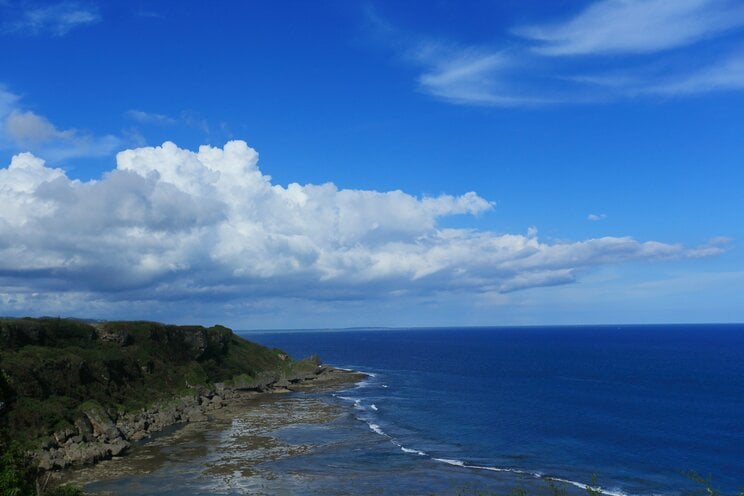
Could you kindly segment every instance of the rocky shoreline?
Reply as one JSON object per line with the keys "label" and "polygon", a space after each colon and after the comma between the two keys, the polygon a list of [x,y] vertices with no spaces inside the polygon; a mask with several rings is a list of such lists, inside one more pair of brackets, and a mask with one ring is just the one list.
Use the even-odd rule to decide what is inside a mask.
{"label": "rocky shoreline", "polygon": [[74,426],[55,432],[34,455],[43,479],[47,481],[57,472],[95,464],[101,461],[125,455],[133,443],[141,442],[170,427],[193,422],[204,422],[209,420],[211,414],[239,399],[274,393],[284,393],[301,390],[334,388],[363,379],[365,374],[334,368],[317,363],[314,371],[289,377],[270,375],[250,382],[227,385],[221,382],[210,387],[195,388],[193,393],[143,409],[137,413],[113,414],[100,408],[83,409],[83,413],[76,421]]}

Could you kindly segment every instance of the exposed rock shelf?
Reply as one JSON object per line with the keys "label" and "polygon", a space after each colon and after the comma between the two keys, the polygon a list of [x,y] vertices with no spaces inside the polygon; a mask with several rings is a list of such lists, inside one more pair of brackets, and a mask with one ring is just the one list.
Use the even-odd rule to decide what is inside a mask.
{"label": "exposed rock shelf", "polygon": [[199,388],[194,393],[138,412],[112,416],[98,407],[84,411],[74,425],[54,433],[35,454],[40,469],[44,471],[57,470],[88,465],[125,454],[133,443],[144,440],[161,431],[178,424],[208,421],[210,413],[227,405],[232,400],[242,396],[269,393],[282,393],[302,389],[332,387],[361,380],[365,375],[360,373],[338,369],[319,364],[315,371],[294,376],[267,379],[263,382],[240,383],[228,386],[222,383],[215,384],[213,388]]}

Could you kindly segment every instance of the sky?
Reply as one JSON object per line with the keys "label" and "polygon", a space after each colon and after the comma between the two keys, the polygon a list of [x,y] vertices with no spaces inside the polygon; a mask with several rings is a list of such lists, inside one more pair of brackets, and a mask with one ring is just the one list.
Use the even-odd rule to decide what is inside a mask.
{"label": "sky", "polygon": [[229,325],[238,329],[417,326],[744,322],[744,3],[733,0],[555,0],[259,2],[65,1],[0,0],[0,316],[45,315]]}

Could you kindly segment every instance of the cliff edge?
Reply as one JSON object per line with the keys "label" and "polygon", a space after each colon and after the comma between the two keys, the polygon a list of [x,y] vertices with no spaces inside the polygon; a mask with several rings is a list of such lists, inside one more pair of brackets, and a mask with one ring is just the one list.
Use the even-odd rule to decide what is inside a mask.
{"label": "cliff edge", "polygon": [[19,446],[31,453],[39,470],[46,471],[88,464],[123,454],[131,444],[173,424],[206,420],[210,410],[220,408],[235,395],[306,387],[308,383],[334,383],[359,379],[344,372],[322,365],[316,356],[296,361],[280,350],[267,348],[239,337],[226,327],[177,326],[150,322],[93,322],[54,318],[0,319],[0,447]]}

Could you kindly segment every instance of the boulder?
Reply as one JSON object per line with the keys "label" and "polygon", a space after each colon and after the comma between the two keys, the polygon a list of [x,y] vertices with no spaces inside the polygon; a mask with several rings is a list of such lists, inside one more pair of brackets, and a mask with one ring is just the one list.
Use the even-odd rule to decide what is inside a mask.
{"label": "boulder", "polygon": [[75,435],[71,437],[65,442],[65,445],[72,445],[79,444],[83,442],[83,437],[79,435]]}
{"label": "boulder", "polygon": [[119,456],[125,453],[131,445],[129,442],[120,438],[109,444],[109,449],[111,456]]}
{"label": "boulder", "polygon": [[186,421],[191,422],[200,422],[208,420],[208,417],[204,414],[200,408],[196,407],[192,407],[185,411],[184,414]]}
{"label": "boulder", "polygon": [[40,446],[42,450],[49,450],[53,448],[57,448],[58,444],[54,437],[50,437],[42,441],[41,446]]}
{"label": "boulder", "polygon": [[91,440],[94,431],[92,425],[90,421],[86,415],[83,415],[75,421],[75,427],[79,435],[86,440]]}
{"label": "boulder", "polygon": [[134,432],[129,438],[131,439],[131,440],[136,442],[149,437],[149,435],[146,431],[142,430]]}
{"label": "boulder", "polygon": [[39,469],[43,471],[47,471],[66,468],[69,464],[64,461],[64,453],[62,450],[52,449],[48,451],[44,450],[39,453],[37,460]]}
{"label": "boulder", "polygon": [[75,434],[75,431],[70,427],[68,427],[54,433],[53,437],[58,444],[62,444],[66,442],[69,438]]}
{"label": "boulder", "polygon": [[95,442],[93,443],[78,443],[70,445],[65,449],[64,460],[68,465],[77,466],[92,464],[110,457],[110,449],[102,443]]}
{"label": "boulder", "polygon": [[93,434],[98,438],[101,438],[105,440],[113,440],[121,436],[121,432],[116,426],[107,413],[102,410],[96,409],[85,411],[84,415],[89,421],[92,427]]}
{"label": "boulder", "polygon": [[46,471],[51,470],[54,468],[51,455],[48,451],[42,451],[38,458],[38,469]]}

